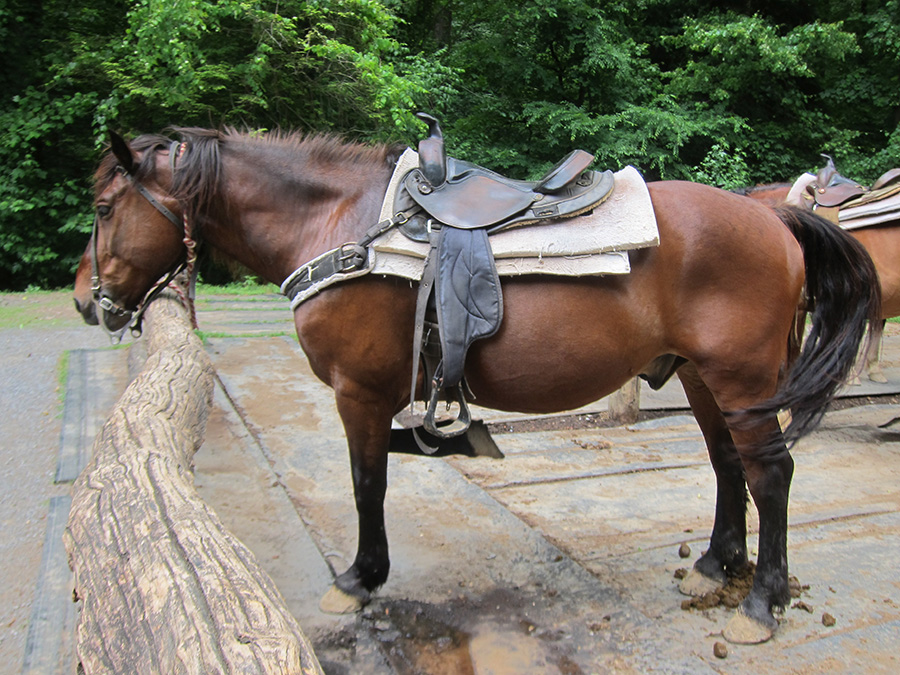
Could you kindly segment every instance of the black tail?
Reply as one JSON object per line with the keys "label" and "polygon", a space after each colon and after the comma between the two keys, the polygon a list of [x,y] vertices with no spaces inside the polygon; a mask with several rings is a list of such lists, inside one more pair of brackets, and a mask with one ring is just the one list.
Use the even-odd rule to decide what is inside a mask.
{"label": "black tail", "polygon": [[771,399],[746,411],[755,414],[772,414],[784,409],[791,410],[792,420],[782,438],[789,448],[801,437],[810,432],[817,426],[837,391],[851,374],[869,322],[880,320],[881,293],[876,270],[869,255],[859,242],[834,224],[806,209],[787,206],[776,209],[776,213],[791,231],[802,247],[805,259],[807,304],[811,314],[811,329],[799,355],[778,393]]}

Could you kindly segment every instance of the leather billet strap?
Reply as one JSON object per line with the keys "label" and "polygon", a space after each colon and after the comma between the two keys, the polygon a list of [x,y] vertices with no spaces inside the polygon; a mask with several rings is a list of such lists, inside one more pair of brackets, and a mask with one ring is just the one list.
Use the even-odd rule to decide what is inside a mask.
{"label": "leather billet strap", "polygon": [[[426,311],[433,292],[436,276],[438,257],[438,240],[435,236],[431,242],[431,246],[425,260],[424,269],[419,284],[414,322],[414,331],[411,386],[410,399],[410,413],[412,413],[416,398],[417,385],[426,319]],[[426,391],[431,384],[426,376]],[[432,454],[437,448],[433,448],[430,452],[426,450],[426,454]]]}
{"label": "leather billet strap", "polygon": [[296,269],[281,283],[280,292],[291,300],[291,309],[295,310],[300,304],[320,291],[338,282],[367,274],[374,266],[374,252],[369,250],[369,246],[373,241],[393,228],[404,223],[419,210],[417,206],[412,209],[398,212],[391,217],[374,225],[355,243],[348,243],[326,252]]}

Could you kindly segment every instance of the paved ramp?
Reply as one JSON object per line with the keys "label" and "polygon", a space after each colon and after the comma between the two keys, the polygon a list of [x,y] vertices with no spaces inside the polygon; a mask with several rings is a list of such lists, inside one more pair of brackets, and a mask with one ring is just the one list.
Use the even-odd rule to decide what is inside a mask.
{"label": "paved ramp", "polygon": [[[319,570],[306,576],[317,588],[304,588],[295,610],[305,631],[324,646],[323,661],[337,666],[359,658],[328,636],[353,634],[367,646],[365,658],[398,672],[442,672],[423,668],[430,653],[445,647],[462,663],[475,664],[476,672],[751,672],[763,667],[778,673],[788,657],[816,672],[881,671],[893,665],[900,638],[894,562],[900,552],[900,498],[896,489],[900,462],[896,433],[875,426],[892,418],[893,407],[876,405],[830,413],[823,430],[797,447],[790,534],[791,571],[807,589],[801,607],[787,609],[777,638],[763,647],[731,646],[728,660],[715,659],[712,647],[732,610],[683,611],[674,572],[689,565],[705,547],[714,508],[714,479],[698,429],[690,416],[678,415],[626,428],[495,435],[506,459],[391,457],[386,512],[393,564],[390,581],[362,619],[335,619],[318,613],[314,604],[329,583],[330,571],[343,572],[355,552],[356,524],[344,437],[328,390],[315,380],[293,338],[211,339],[209,347],[229,400],[273,472],[269,488],[281,487],[309,534],[304,565],[320,556]],[[275,580],[284,589],[293,589],[299,572]],[[688,561],[677,556],[682,542],[694,550]],[[821,624],[826,611],[838,620],[830,629]]]}
{"label": "paved ramp", "polygon": [[[778,635],[766,646],[730,646],[727,659],[716,659],[712,649],[732,610],[683,611],[674,573],[690,565],[704,548],[712,524],[715,486],[698,427],[681,409],[678,388],[641,396],[645,407],[667,408],[673,415],[630,427],[494,435],[505,459],[391,456],[386,510],[392,562],[391,579],[362,616],[336,617],[320,613],[316,605],[334,577],[350,564],[356,546],[356,521],[345,441],[329,390],[314,379],[292,333],[290,314],[283,300],[272,297],[240,304],[207,302],[199,318],[219,377],[205,443],[196,457],[196,486],[226,525],[252,549],[283,593],[328,673],[597,673],[601,672],[724,673],[899,672],[900,604],[896,562],[900,557],[900,430],[877,428],[895,416],[895,407],[876,403],[829,413],[822,429],[795,448],[796,470],[791,498],[789,549],[792,574],[807,586],[801,607],[786,609]],[[891,335],[885,350],[890,391],[900,391],[900,372],[890,355],[900,355],[900,338]],[[693,550],[686,561],[677,554],[682,542]],[[837,620],[830,628],[821,623],[826,611]],[[523,418],[490,413],[493,422]]]}

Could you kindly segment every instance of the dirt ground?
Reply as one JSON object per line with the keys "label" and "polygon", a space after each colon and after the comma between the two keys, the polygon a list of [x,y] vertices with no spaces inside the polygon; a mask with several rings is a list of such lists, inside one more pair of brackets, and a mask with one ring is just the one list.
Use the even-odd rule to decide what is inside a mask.
{"label": "dirt ground", "polygon": [[0,297],[0,437],[0,572],[3,582],[0,586],[0,672],[20,673],[35,591],[41,566],[50,500],[69,494],[68,486],[54,484],[59,447],[68,351],[74,348],[107,348],[110,342],[96,329],[85,326],[75,312],[68,292],[29,294],[5,294]]}
{"label": "dirt ground", "polygon": [[[508,673],[675,672],[900,673],[900,588],[896,576],[900,526],[900,424],[892,424],[897,398],[890,388],[844,398],[814,435],[797,447],[789,545],[799,596],[785,612],[777,638],[762,647],[729,646],[725,657],[714,651],[731,610],[725,607],[682,608],[676,577],[703,551],[711,524],[714,484],[696,424],[678,407],[645,410],[639,425],[608,427],[602,408],[543,418],[485,415],[505,459],[392,457],[387,512],[393,575],[376,600],[360,616],[332,617],[317,611],[318,598],[352,559],[356,533],[346,454],[328,390],[314,382],[292,337],[290,315],[282,299],[212,299],[197,309],[220,380],[204,446],[196,457],[196,487],[229,528],[254,551],[314,644],[327,673]],[[0,570],[0,672],[68,672],[34,664],[34,611],[48,554],[53,506],[68,495],[68,486],[53,482],[60,472],[66,374],[79,363],[110,373],[124,360],[98,329],[81,326],[66,293],[0,298],[0,351],[3,451],[0,461]],[[900,392],[900,327],[889,325],[884,367]],[[755,555],[755,520],[751,517],[751,555]],[[90,381],[83,391],[110,385],[106,384]],[[94,406],[109,405],[94,391]]]}

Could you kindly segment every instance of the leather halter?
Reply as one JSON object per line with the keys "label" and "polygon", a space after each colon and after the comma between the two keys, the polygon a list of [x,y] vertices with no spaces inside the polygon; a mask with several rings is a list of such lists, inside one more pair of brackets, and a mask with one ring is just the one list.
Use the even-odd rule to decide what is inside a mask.
{"label": "leather halter", "polygon": [[[130,329],[133,337],[140,337],[142,330],[142,319],[147,307],[169,284],[178,274],[195,260],[194,248],[196,244],[189,235],[186,216],[180,219],[151,194],[149,190],[138,181],[121,166],[116,168],[153,207],[175,226],[181,236],[186,248],[186,255],[159,281],[147,292],[134,310],[128,310],[118,305],[103,293],[98,260],[98,242],[99,216],[95,214],[92,231],[91,254],[92,275],[91,280],[91,289],[94,301],[102,311],[98,318],[101,325],[113,340],[120,341],[125,330]],[[107,326],[105,319],[106,313],[118,316],[132,316],[131,320],[122,328],[114,331]],[[175,160],[185,151],[186,144],[174,141],[170,147],[170,163],[174,171]]]}

